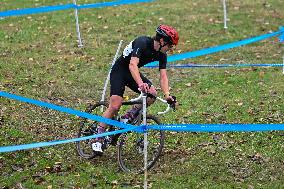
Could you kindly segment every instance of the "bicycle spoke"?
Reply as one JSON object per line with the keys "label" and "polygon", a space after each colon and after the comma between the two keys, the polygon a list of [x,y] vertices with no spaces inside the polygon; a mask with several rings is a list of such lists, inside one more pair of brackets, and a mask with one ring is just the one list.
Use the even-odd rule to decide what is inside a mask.
{"label": "bicycle spoke", "polygon": [[[124,133],[120,139],[118,149],[118,154],[119,164],[122,169],[127,172],[136,172],[138,173],[143,172],[144,166],[144,133],[129,132],[131,133]],[[148,170],[154,165],[158,158],[161,152],[163,146],[164,140],[164,133],[161,131],[150,130],[152,131],[148,131],[148,150],[147,148],[148,154]],[[147,124],[159,124],[159,121],[154,117],[147,117]]]}

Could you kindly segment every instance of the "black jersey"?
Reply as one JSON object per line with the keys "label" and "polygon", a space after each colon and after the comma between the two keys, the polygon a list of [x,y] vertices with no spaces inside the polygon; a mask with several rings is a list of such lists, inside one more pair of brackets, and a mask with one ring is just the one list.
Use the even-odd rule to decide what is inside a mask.
{"label": "black jersey", "polygon": [[167,60],[167,55],[161,52],[154,49],[154,40],[150,37],[144,36],[142,36],[137,38],[128,44],[124,50],[122,54],[117,60],[115,64],[117,64],[114,66],[129,66],[131,57],[135,57],[139,58],[139,62],[138,67],[142,67],[147,64],[154,61],[159,61],[159,69],[164,69],[166,68]]}

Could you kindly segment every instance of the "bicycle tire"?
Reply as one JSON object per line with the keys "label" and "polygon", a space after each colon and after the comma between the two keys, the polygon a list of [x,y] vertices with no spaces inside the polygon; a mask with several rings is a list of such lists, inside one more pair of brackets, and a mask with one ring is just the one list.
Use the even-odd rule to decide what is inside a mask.
{"label": "bicycle tire", "polygon": [[[84,140],[76,142],[76,149],[78,154],[82,157],[87,159],[91,159],[95,157],[96,155],[92,149],[91,144],[94,139],[90,139],[88,140]],[[89,136],[95,134],[97,125],[98,123],[97,121],[86,119],[88,118],[81,118],[80,126],[78,134],[78,138],[80,137]],[[87,108],[85,112],[97,115],[102,115],[101,108],[102,106],[104,109],[105,110],[108,106],[109,105],[105,102],[98,102],[98,103],[91,105]]]}
{"label": "bicycle tire", "polygon": [[[127,132],[122,134],[119,139],[118,146],[118,163],[121,169],[126,172],[141,173],[144,171],[144,155],[143,151],[144,143],[144,133],[131,132]],[[147,170],[151,169],[157,161],[162,152],[163,147],[164,145],[165,135],[164,131],[154,130],[148,130],[148,146],[147,150],[148,152],[148,161]],[[158,118],[152,115],[147,115],[147,124],[148,126],[150,121],[154,121],[154,124],[160,125],[160,122]],[[139,120],[138,123],[140,125]]]}

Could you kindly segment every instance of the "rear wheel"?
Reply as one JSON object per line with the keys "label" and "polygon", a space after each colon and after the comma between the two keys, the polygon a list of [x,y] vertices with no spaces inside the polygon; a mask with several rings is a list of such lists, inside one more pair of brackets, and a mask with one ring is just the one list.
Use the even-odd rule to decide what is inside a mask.
{"label": "rear wheel", "polygon": [[[78,154],[82,157],[88,159],[94,158],[96,155],[92,149],[92,144],[94,141],[94,139],[87,139],[89,140],[84,140],[76,142],[76,146]],[[97,121],[91,120],[86,118],[82,118],[82,120],[80,123],[80,128],[78,133],[78,137],[81,137],[88,136],[96,134],[96,131],[98,123]],[[87,113],[91,113],[92,114],[101,116],[106,109],[107,108],[107,104],[104,102],[99,102],[97,103],[89,106],[86,110]]]}
{"label": "rear wheel", "polygon": [[[132,132],[126,132],[128,133],[123,133],[120,137],[118,145],[118,162],[120,167],[123,171],[128,172],[142,173],[144,170],[144,155],[143,151],[144,147],[144,133]],[[165,135],[163,131],[155,130],[148,130],[148,144],[147,153],[148,151],[147,160],[148,164],[147,166],[147,170],[153,167],[156,162],[161,154],[164,143]],[[157,117],[151,115],[147,115],[147,125],[151,125],[156,124],[160,125],[160,122]],[[140,125],[140,123],[137,124]]]}

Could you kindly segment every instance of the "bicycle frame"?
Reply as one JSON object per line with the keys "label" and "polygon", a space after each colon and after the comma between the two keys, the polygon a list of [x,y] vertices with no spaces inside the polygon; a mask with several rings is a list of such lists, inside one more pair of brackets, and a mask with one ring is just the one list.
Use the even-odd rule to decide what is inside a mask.
{"label": "bicycle frame", "polygon": [[[123,133],[122,137],[119,140],[120,135],[113,135],[109,141],[105,140],[107,145],[117,145],[118,151],[118,159],[121,169],[125,171],[129,171],[133,170],[141,173],[141,171],[149,169],[154,166],[154,165],[161,153],[164,145],[164,140],[165,136],[163,131],[151,131],[147,132],[141,131],[137,134],[136,132],[131,132]],[[161,124],[158,118],[153,115],[146,114],[146,99],[148,95],[142,92],[138,97],[129,100],[122,103],[122,105],[126,105],[143,104],[143,109],[139,110],[138,115],[130,124],[137,125],[157,124]],[[93,158],[96,156],[90,148],[90,141],[83,142],[81,141],[76,144],[79,155],[84,158],[89,159]],[[89,133],[88,128],[96,126],[93,122],[88,122],[86,118],[80,122],[80,129],[78,135],[79,137],[84,136]],[[136,148],[132,148],[133,145],[139,148],[143,149],[145,156],[144,161],[145,163],[142,169],[143,165],[136,164],[135,160],[137,153],[139,154],[141,152],[136,152]],[[108,103],[102,102],[94,104],[87,108],[86,112],[90,113],[100,111],[101,106],[106,107]],[[167,106],[166,110],[162,112],[158,112],[157,114],[163,114],[168,112],[171,108],[169,104],[164,100],[158,97],[155,98],[162,102],[168,105]],[[140,141],[144,141],[144,146],[140,146],[140,142],[135,139],[141,139],[140,137],[143,132],[145,137]],[[145,153],[147,153],[146,148],[153,150],[150,156]],[[125,150],[129,150],[130,154],[124,154]],[[109,130],[117,128],[110,125]],[[145,160],[150,159],[146,157],[150,157],[151,161],[147,163]],[[116,119],[120,115],[116,114],[113,118]],[[95,134],[95,129],[94,132],[90,131],[90,134]],[[153,143],[148,141],[157,141]],[[130,139],[129,136],[135,137]],[[129,166],[125,162],[130,163]],[[134,163],[132,168],[132,162]]]}
{"label": "bicycle frame", "polygon": [[[122,102],[122,105],[127,105],[142,104],[143,102],[142,100],[143,96],[147,96],[147,93],[145,93],[141,92],[139,96],[136,98],[131,99],[125,102]],[[162,112],[158,112],[157,114],[159,115],[164,114],[168,112],[169,112],[171,107],[170,106],[167,102],[167,101],[159,97],[156,97],[156,99],[165,104],[167,104],[167,106],[166,110]]]}

